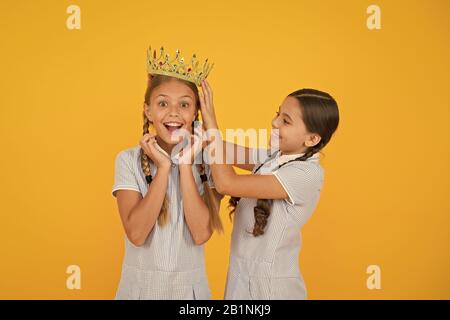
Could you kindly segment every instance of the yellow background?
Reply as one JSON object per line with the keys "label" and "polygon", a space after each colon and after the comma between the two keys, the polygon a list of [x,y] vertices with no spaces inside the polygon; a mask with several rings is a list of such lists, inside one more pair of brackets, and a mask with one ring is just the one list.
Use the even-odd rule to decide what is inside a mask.
{"label": "yellow background", "polygon": [[[331,92],[340,103],[341,123],[336,135],[324,152],[325,184],[317,210],[304,228],[300,264],[311,299],[349,299],[450,298],[449,218],[450,160],[449,148],[450,90],[450,1],[420,1],[236,1],[4,1],[0,2],[1,69],[0,86],[1,171],[0,298],[55,299],[113,299],[119,279],[124,248],[123,233],[115,201],[110,193],[113,182],[115,156],[120,150],[137,145],[142,132],[141,112],[146,79],[145,62],[147,45],[164,46],[171,51],[179,47],[187,55],[195,52],[216,62],[210,77],[221,128],[270,128],[270,121],[279,104],[288,93],[302,87],[312,87]],[[213,236],[206,246],[207,271],[214,300],[222,298],[227,268],[231,227],[223,202],[221,215],[226,224],[225,236]],[[369,31],[366,26],[367,8],[373,2],[381,7],[382,30]],[[81,290],[67,290],[66,285],[66,267],[72,264],[81,266]],[[68,30],[66,9],[72,3],[81,7],[81,30]],[[381,266],[381,290],[368,290],[366,268],[373,264]]]}

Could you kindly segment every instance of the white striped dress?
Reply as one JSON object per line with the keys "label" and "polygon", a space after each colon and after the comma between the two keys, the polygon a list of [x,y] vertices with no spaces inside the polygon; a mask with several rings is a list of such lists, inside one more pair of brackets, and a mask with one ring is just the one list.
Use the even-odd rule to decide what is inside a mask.
{"label": "white striped dress", "polygon": [[[177,165],[173,164],[171,170],[168,182],[167,193],[170,202],[169,206],[170,222],[162,228],[157,222],[142,246],[138,247],[132,244],[125,234],[125,255],[122,266],[121,277],[115,299],[126,299],[210,299],[210,291],[208,285],[204,261],[204,246],[195,245],[184,218],[183,205],[179,178],[179,170]],[[115,159],[115,179],[112,191],[114,197],[117,190],[134,190],[141,193],[144,198],[148,188],[140,161],[140,145],[121,151]],[[196,165],[192,165],[193,173],[199,192],[203,195],[203,187]],[[209,166],[205,165],[209,185],[213,187]],[[151,175],[156,176],[156,166],[150,161]]]}
{"label": "white striped dress", "polygon": [[[318,201],[323,182],[323,170],[319,163],[319,157],[317,153],[305,161],[294,161],[286,164],[277,170],[277,166],[302,155],[282,155],[278,152],[268,158],[256,174],[274,174],[290,197],[288,199],[274,200],[270,215],[263,235],[255,237],[250,233],[254,226],[254,209],[257,199],[249,198],[242,198],[239,202],[233,217],[234,221],[229,264],[225,294],[225,299],[240,299],[244,300],[263,299],[306,299],[307,295],[305,285],[298,265],[298,261],[301,244],[300,230],[314,210]],[[258,163],[253,169],[253,173],[259,165]]]}

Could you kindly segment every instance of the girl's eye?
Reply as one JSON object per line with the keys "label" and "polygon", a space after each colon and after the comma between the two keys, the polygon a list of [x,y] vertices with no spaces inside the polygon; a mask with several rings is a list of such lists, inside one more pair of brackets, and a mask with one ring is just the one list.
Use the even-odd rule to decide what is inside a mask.
{"label": "girl's eye", "polygon": [[157,104],[162,107],[163,107],[167,106],[167,102],[163,101],[161,101]]}
{"label": "girl's eye", "polygon": [[[291,124],[285,119],[283,119],[283,123],[286,124]],[[280,115],[280,114],[277,110],[276,115],[278,118]]]}
{"label": "girl's eye", "polygon": [[181,107],[185,108],[189,107],[189,103],[181,103]]}

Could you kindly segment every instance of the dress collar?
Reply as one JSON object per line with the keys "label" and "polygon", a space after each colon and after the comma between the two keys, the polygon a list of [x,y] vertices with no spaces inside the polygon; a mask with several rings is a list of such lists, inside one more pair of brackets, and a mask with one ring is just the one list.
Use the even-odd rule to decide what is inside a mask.
{"label": "dress collar", "polygon": [[169,158],[171,158],[171,156],[159,145],[156,141],[155,143],[156,149],[157,149],[161,152],[166,156]]}
{"label": "dress collar", "polygon": [[[293,154],[285,155],[281,155],[281,151],[278,151],[278,152],[276,156],[278,165],[281,165],[289,161],[300,157],[304,155],[306,153]],[[310,161],[317,162],[319,159],[319,153],[315,153],[315,154],[306,160],[306,161]]]}

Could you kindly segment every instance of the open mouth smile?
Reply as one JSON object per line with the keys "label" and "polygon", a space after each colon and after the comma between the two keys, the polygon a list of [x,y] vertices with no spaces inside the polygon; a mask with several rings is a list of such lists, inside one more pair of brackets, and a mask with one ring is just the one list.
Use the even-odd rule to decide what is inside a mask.
{"label": "open mouth smile", "polygon": [[165,122],[164,125],[169,132],[172,133],[181,128],[182,128],[183,124],[179,122],[175,122],[174,121],[170,122]]}

